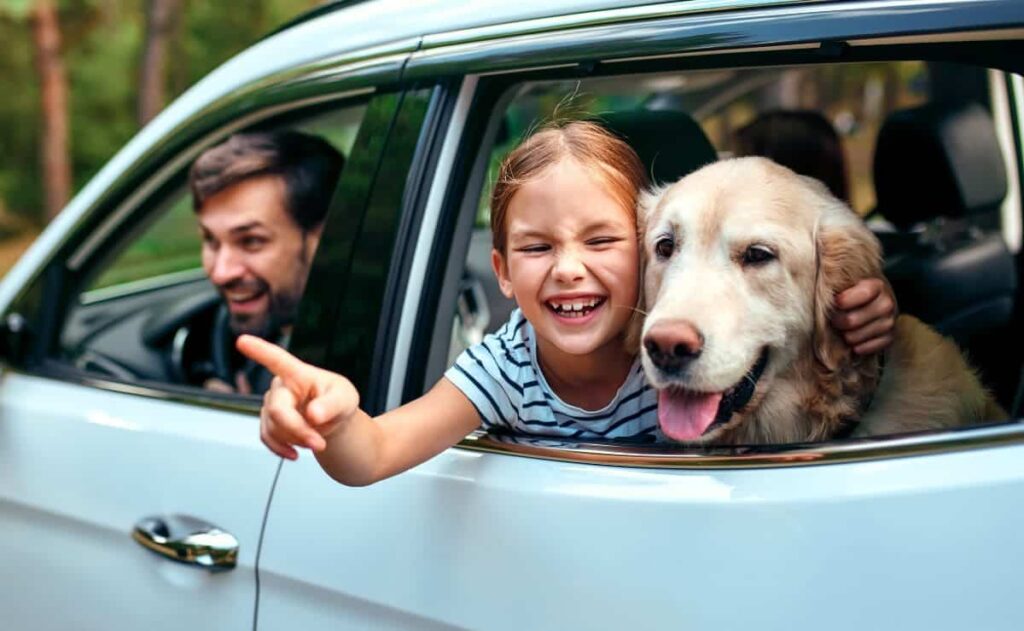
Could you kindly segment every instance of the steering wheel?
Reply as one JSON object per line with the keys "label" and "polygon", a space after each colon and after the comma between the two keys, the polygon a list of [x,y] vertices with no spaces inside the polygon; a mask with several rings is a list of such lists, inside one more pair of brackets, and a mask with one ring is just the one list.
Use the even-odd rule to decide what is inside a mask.
{"label": "steering wheel", "polygon": [[214,376],[228,384],[234,384],[230,360],[234,339],[234,335],[230,327],[230,314],[227,306],[222,300],[215,313],[210,338],[210,346],[209,355],[213,368]]}

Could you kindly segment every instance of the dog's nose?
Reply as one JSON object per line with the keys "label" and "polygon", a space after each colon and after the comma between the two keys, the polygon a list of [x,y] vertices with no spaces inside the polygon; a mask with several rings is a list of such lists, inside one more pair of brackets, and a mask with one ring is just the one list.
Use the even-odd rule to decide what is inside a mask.
{"label": "dog's nose", "polygon": [[664,320],[656,323],[648,330],[643,339],[643,345],[650,359],[659,369],[668,373],[676,373],[684,368],[701,354],[704,343],[703,335],[690,322],[683,320]]}

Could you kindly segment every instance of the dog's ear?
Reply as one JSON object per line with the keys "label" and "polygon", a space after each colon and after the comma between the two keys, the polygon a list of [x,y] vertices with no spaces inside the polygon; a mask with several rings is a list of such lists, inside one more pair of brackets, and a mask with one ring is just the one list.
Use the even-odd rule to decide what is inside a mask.
{"label": "dog's ear", "polygon": [[638,195],[636,212],[637,240],[640,263],[638,273],[638,293],[636,305],[626,329],[624,340],[629,353],[638,353],[641,347],[642,329],[647,306],[646,304],[644,275],[647,262],[647,251],[645,242],[646,228],[650,219],[661,200],[668,187],[664,186],[657,186],[650,189],[641,190]]}
{"label": "dog's ear", "polygon": [[831,318],[835,309],[835,295],[864,279],[882,277],[881,266],[881,249],[878,240],[855,213],[834,197],[828,195],[824,199],[827,205],[819,220],[815,236],[817,265],[814,304],[814,315],[815,321],[813,345],[816,359],[829,371],[835,371],[839,365],[852,356],[852,351],[832,325]]}

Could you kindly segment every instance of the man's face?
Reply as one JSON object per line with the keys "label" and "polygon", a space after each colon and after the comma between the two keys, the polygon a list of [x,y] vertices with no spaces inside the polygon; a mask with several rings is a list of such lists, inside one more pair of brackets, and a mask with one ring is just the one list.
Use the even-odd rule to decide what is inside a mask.
{"label": "man's face", "polygon": [[207,275],[223,296],[229,309],[231,326],[235,334],[248,333],[269,338],[294,321],[298,303],[303,293],[311,261],[320,236],[320,228],[304,233],[286,209],[284,180],[277,176],[265,176],[240,182],[208,198],[197,215],[202,239],[202,262]]}

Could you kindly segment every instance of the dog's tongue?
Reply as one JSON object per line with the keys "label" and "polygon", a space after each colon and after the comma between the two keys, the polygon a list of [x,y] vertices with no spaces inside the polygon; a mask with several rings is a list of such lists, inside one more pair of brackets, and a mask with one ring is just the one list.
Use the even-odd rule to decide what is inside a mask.
{"label": "dog's tongue", "polygon": [[668,437],[677,441],[697,441],[714,421],[723,395],[722,393],[694,393],[669,389],[660,391],[658,402],[658,419],[662,432]]}

